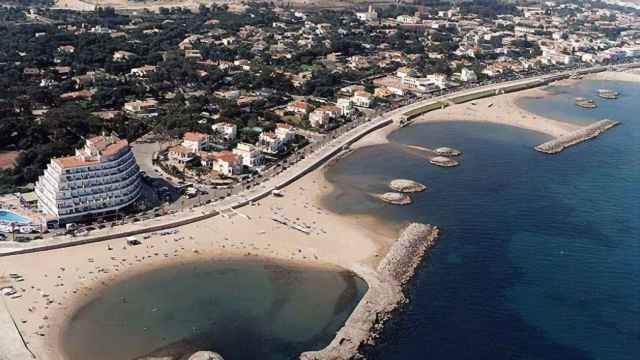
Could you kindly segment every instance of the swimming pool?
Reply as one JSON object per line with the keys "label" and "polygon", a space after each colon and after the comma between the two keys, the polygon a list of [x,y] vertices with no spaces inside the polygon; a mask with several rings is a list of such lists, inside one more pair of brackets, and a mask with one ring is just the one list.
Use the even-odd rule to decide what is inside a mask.
{"label": "swimming pool", "polygon": [[0,223],[13,223],[26,224],[31,223],[31,219],[19,215],[13,212],[5,210],[0,210]]}

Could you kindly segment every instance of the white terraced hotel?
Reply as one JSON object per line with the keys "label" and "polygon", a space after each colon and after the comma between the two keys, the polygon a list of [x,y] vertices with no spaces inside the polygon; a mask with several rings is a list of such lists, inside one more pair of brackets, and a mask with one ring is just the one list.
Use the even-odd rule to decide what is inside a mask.
{"label": "white terraced hotel", "polygon": [[98,215],[113,212],[132,203],[139,197],[141,189],[140,171],[127,140],[120,139],[114,135],[109,136],[97,136],[86,140],[85,146],[81,149],[76,150],[76,156],[53,158],[43,174],[36,183],[36,193],[38,197],[39,208],[49,216],[54,222],[65,223],[76,221],[91,215]]}

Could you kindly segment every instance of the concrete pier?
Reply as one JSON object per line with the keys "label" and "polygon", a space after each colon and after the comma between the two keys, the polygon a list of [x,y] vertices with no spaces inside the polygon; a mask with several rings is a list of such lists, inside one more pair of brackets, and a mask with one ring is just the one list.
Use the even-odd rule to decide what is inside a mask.
{"label": "concrete pier", "polygon": [[604,119],[574,131],[570,133],[541,144],[535,147],[537,151],[549,154],[556,154],[569,147],[596,137],[613,127],[620,124],[619,122],[608,119]]}

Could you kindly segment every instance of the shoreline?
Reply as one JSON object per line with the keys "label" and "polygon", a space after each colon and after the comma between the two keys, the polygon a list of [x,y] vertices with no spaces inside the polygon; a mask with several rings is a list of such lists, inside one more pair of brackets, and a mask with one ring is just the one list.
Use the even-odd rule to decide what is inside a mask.
{"label": "shoreline", "polygon": [[[267,197],[256,201],[256,206],[245,206],[239,209],[243,216],[234,215],[227,217],[218,216],[179,227],[181,240],[154,235],[136,247],[120,247],[126,241],[122,238],[41,252],[3,257],[0,263],[0,276],[16,271],[25,276],[25,282],[12,284],[18,288],[24,288],[23,297],[16,300],[6,300],[8,309],[15,318],[19,329],[32,349],[42,359],[63,359],[59,342],[65,321],[73,314],[79,301],[83,305],[98,288],[152,269],[169,266],[173,263],[227,259],[271,259],[277,262],[292,262],[303,267],[317,267],[326,264],[350,271],[365,280],[370,289],[377,283],[371,275],[380,261],[396,241],[387,223],[374,217],[343,215],[331,212],[322,205],[321,197],[334,189],[322,173],[334,160],[321,165],[284,188],[285,198]],[[474,101],[476,105],[466,103],[455,105],[420,116],[415,123],[450,121],[466,121],[498,123],[533,130],[524,126],[531,126],[550,136],[556,132],[568,132],[580,126],[533,116],[525,123],[507,119],[508,111],[503,111],[498,120],[481,120],[480,114],[486,119],[496,115],[495,110],[501,108],[524,111],[514,103],[517,98],[530,96],[532,92],[545,92],[540,88],[536,88]],[[377,130],[354,143],[351,149],[387,142],[387,135],[398,129],[392,125]],[[284,214],[299,222],[313,224],[311,235],[306,235],[271,220],[273,212]],[[467,113],[467,118],[455,119],[451,116]],[[111,250],[104,249],[110,244],[116,244]],[[47,301],[43,295],[54,301],[46,306]],[[542,122],[544,126],[536,124],[534,120]]]}
{"label": "shoreline", "polygon": [[[589,126],[582,125],[538,115],[527,110],[520,106],[517,102],[531,98],[544,98],[552,95],[543,88],[549,84],[514,92],[487,97],[458,104],[452,104],[442,109],[433,110],[417,116],[408,127],[420,124],[447,122],[464,122],[487,123],[510,126],[525,130],[533,131],[550,137],[549,141],[563,138]],[[640,70],[635,69],[618,72],[610,71],[598,72],[585,75],[582,80],[596,80],[640,82]],[[364,147],[389,143],[388,135],[400,129],[398,126],[388,126],[372,133],[350,146],[353,150]],[[563,79],[550,83],[559,86],[570,86],[577,83],[581,79]],[[446,144],[433,144],[433,146],[446,146]],[[589,139],[583,139],[573,144],[579,143]]]}
{"label": "shoreline", "polygon": [[[185,266],[197,266],[208,263],[215,263],[219,265],[248,263],[279,267],[289,270],[308,271],[331,271],[341,276],[345,275],[358,277],[362,281],[368,286],[368,282],[356,272],[331,263],[315,262],[307,263],[297,260],[263,256],[250,256],[235,254],[237,255],[221,255],[214,258],[192,257],[185,259],[177,259],[159,264],[146,264],[114,279],[110,281],[109,286],[116,286],[143,276],[154,271],[179,268]],[[99,297],[103,296],[108,287],[95,283],[92,289],[72,299],[68,305],[68,311],[65,311],[65,315],[76,313]],[[53,318],[52,320],[61,324],[51,345],[56,349],[56,357],[65,358],[64,345],[64,332],[72,319],[69,315],[62,318]],[[215,351],[215,349],[196,349],[200,351]],[[153,349],[153,353],[161,349]]]}
{"label": "shoreline", "polygon": [[[102,288],[158,268],[200,261],[242,260],[279,263],[295,267],[348,271],[363,279],[371,287],[362,269],[373,269],[392,240],[388,237],[390,232],[382,223],[367,219],[365,228],[360,220],[332,213],[322,207],[320,199],[331,187],[320,169],[284,189],[287,195],[283,198],[269,197],[258,201],[256,206],[249,206],[238,210],[247,218],[238,215],[228,218],[219,216],[181,227],[178,234],[167,236],[155,235],[142,241],[142,245],[130,247],[125,245],[125,239],[121,239],[41,252],[4,257],[0,263],[0,276],[16,271],[25,277],[25,281],[12,284],[24,297],[7,301],[8,308],[18,323],[18,327],[39,359],[63,360],[62,335],[67,322],[78,309],[100,293]],[[307,235],[271,220],[272,212],[312,226],[311,234]],[[42,295],[54,302],[47,305]]]}

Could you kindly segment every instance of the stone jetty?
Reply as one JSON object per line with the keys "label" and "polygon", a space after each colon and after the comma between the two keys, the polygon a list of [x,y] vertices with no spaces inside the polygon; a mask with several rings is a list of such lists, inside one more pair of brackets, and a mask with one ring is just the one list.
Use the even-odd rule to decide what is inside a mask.
{"label": "stone jetty", "polygon": [[549,141],[535,147],[535,150],[549,154],[559,153],[566,148],[582,142],[596,137],[613,127],[620,124],[619,122],[608,119],[604,119],[599,121]]}
{"label": "stone jetty", "polygon": [[377,271],[383,278],[392,279],[397,282],[404,285],[409,281],[423,257],[426,251],[433,245],[438,232],[437,228],[432,226],[418,223],[413,223],[408,226],[404,230],[397,241],[393,244],[385,257],[378,265]]}
{"label": "stone jetty", "polygon": [[352,269],[367,282],[369,289],[345,324],[338,332],[332,342],[323,350],[306,352],[300,355],[300,360],[335,360],[360,359],[364,357],[361,351],[363,345],[373,345],[381,332],[386,321],[399,306],[407,301],[403,291],[405,285],[412,277],[427,250],[433,246],[438,235],[438,228],[434,226],[416,223],[408,225],[375,270],[367,266],[362,265]]}
{"label": "stone jetty", "polygon": [[407,205],[412,203],[412,200],[410,196],[406,194],[397,192],[388,192],[383,194],[373,194],[373,196],[387,203],[395,205]]}
{"label": "stone jetty", "polygon": [[389,187],[394,190],[398,192],[405,193],[421,192],[426,190],[426,186],[422,184],[412,180],[404,179],[394,179],[389,183]]}

